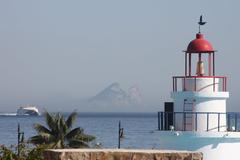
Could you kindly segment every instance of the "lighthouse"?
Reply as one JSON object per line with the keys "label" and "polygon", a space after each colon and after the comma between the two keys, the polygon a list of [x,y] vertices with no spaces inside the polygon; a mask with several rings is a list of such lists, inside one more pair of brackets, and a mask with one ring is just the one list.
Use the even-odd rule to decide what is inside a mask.
{"label": "lighthouse", "polygon": [[185,56],[185,74],[182,76],[173,76],[173,90],[171,94],[174,104],[174,112],[183,112],[183,116],[181,115],[177,115],[177,122],[175,126],[177,129],[189,131],[193,130],[198,131],[226,131],[226,101],[229,96],[229,92],[227,92],[227,77],[215,75],[216,71],[215,62],[215,51],[211,43],[205,39],[203,34],[199,32],[196,34],[196,38],[189,43],[187,48],[184,52]]}
{"label": "lighthouse", "polygon": [[240,134],[238,124],[240,114],[233,112],[227,112],[226,102],[229,97],[229,93],[227,90],[227,78],[228,77],[216,74],[217,68],[215,65],[215,60],[217,53],[212,44],[206,39],[204,34],[201,32],[200,27],[206,23],[202,21],[202,15],[199,22],[199,31],[183,52],[183,67],[184,65],[183,75],[177,76],[173,76],[172,81],[172,86],[171,97],[173,101],[171,107],[165,106],[165,111],[161,112],[158,112],[158,128],[160,137],[159,138],[159,149],[165,149],[198,151],[202,152],[205,160],[233,160],[238,159],[238,148],[240,148]]}

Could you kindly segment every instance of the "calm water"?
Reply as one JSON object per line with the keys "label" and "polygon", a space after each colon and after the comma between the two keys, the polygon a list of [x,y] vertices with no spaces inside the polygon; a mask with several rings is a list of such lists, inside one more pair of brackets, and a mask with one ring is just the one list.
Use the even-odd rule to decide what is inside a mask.
{"label": "calm water", "polygon": [[[97,113],[93,114],[79,113],[75,127],[80,126],[84,129],[86,133],[94,135],[98,138],[94,141],[96,143],[100,142],[104,148],[116,148],[118,143],[118,123],[120,119],[123,128],[125,137],[121,142],[121,146],[124,148],[157,148],[158,146],[159,133],[156,131],[157,127],[157,113],[148,113],[144,114],[140,113],[128,114],[111,114]],[[26,139],[36,134],[33,128],[33,123],[39,123],[44,124],[44,117],[31,117],[25,116],[21,117],[17,116],[0,116],[0,144],[8,145],[17,143],[17,124],[20,123],[21,125],[21,130],[24,131]]]}

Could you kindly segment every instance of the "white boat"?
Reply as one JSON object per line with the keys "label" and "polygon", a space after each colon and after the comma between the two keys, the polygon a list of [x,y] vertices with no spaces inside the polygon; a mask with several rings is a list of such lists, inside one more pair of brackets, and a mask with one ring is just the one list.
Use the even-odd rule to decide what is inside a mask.
{"label": "white boat", "polygon": [[20,106],[20,107],[17,111],[17,116],[24,116],[22,115],[26,116],[24,115],[31,116],[39,116],[40,114],[40,113],[36,106],[30,105],[26,105],[28,106]]}

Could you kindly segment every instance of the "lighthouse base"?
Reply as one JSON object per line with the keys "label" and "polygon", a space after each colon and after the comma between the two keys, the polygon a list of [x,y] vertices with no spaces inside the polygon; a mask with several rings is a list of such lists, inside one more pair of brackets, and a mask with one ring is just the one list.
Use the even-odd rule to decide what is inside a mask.
{"label": "lighthouse base", "polygon": [[[186,119],[184,116],[178,114],[176,117],[175,130],[186,130],[190,131],[194,130],[199,131],[226,131],[226,114],[225,116],[226,110],[226,101],[229,96],[229,92],[202,92],[184,91],[178,92],[173,92],[172,91],[171,96],[174,102],[174,112],[184,112],[203,113],[201,114],[195,115],[190,113]],[[185,126],[181,125],[185,122],[190,125]],[[209,113],[210,114],[205,114],[205,113]],[[182,128],[185,127],[186,129]],[[215,113],[220,113],[218,114]]]}
{"label": "lighthouse base", "polygon": [[159,131],[160,136],[159,141],[159,147],[160,149],[175,150],[182,150],[195,151],[202,152],[203,154],[203,159],[206,160],[234,160],[238,159],[239,155],[240,141],[240,133],[238,132],[201,132],[183,131],[185,132],[177,131]]}

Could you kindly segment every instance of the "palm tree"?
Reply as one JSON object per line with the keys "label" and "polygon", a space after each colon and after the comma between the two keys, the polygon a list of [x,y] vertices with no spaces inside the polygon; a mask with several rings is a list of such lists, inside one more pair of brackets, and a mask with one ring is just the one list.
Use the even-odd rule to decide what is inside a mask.
{"label": "palm tree", "polygon": [[84,148],[88,147],[88,142],[89,142],[95,139],[95,137],[90,135],[85,134],[83,128],[79,127],[72,129],[74,121],[76,120],[77,116],[77,112],[75,112],[71,113],[67,119],[66,121],[63,115],[59,113],[55,114],[50,114],[46,111],[44,115],[47,126],[47,127],[44,126],[40,124],[34,124],[34,128],[37,132],[39,134],[30,138],[30,142],[36,145],[43,145],[47,147],[48,148]]}

